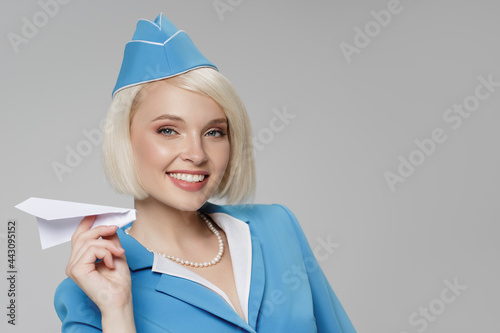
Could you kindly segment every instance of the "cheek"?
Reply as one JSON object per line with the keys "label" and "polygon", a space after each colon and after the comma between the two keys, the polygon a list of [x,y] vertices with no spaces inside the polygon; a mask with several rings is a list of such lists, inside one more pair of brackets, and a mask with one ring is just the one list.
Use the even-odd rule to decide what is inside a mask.
{"label": "cheek", "polygon": [[164,163],[166,158],[169,156],[169,151],[164,146],[159,144],[155,142],[154,138],[149,138],[146,136],[139,137],[134,137],[132,140],[132,145],[136,162],[141,169],[146,169],[150,167],[155,167],[159,165]]}
{"label": "cheek", "polygon": [[225,170],[229,161],[230,153],[230,147],[229,142],[228,142],[223,145],[218,147],[213,150],[213,154],[210,155],[214,157],[214,163],[219,170]]}

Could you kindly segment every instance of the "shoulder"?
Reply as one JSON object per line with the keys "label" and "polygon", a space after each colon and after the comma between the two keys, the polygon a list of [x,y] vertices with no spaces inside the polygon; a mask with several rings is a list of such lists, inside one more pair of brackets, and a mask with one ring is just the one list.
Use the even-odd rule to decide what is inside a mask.
{"label": "shoulder", "polygon": [[270,222],[276,223],[283,222],[287,223],[298,224],[297,218],[289,208],[284,205],[278,204],[249,204],[227,205],[218,205],[208,202],[201,209],[208,213],[224,213],[246,222],[258,223],[261,222],[265,223]]}
{"label": "shoulder", "polygon": [[87,297],[84,292],[80,289],[76,283],[68,277],[61,282],[56,289],[55,296],[55,302],[57,303],[66,299],[71,300],[75,300],[80,298]]}
{"label": "shoulder", "polygon": [[237,218],[244,218],[254,216],[268,215],[275,216],[283,216],[285,215],[291,218],[295,219],[294,215],[289,208],[284,205],[280,204],[247,204],[225,205],[220,205],[209,202],[206,202],[201,209],[202,210],[208,213],[225,213],[233,216]]}
{"label": "shoulder", "polygon": [[99,309],[95,304],[81,289],[74,281],[69,278],[66,278],[60,283],[56,289],[54,299],[54,306],[59,318],[64,324],[76,321],[82,321],[81,318],[85,318],[85,322],[91,325],[99,327],[100,325],[100,313]]}
{"label": "shoulder", "polygon": [[202,208],[206,213],[222,213],[227,214],[235,218],[248,223],[252,235],[264,239],[278,235],[284,236],[288,236],[288,240],[296,239],[294,240],[304,241],[303,232],[297,219],[293,212],[287,206],[279,204],[251,204],[229,205],[216,205],[207,202]]}

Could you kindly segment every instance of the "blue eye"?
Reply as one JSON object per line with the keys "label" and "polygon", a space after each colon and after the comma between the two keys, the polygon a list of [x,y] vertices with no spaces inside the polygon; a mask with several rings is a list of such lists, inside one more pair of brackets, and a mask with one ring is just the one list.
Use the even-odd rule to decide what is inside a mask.
{"label": "blue eye", "polygon": [[211,130],[208,132],[207,133],[208,136],[221,137],[227,134],[223,133],[221,130],[217,130],[213,129],[215,130]]}
{"label": "blue eye", "polygon": [[174,130],[170,128],[166,127],[164,128],[159,128],[157,132],[166,136],[169,136],[175,133],[175,130]]}

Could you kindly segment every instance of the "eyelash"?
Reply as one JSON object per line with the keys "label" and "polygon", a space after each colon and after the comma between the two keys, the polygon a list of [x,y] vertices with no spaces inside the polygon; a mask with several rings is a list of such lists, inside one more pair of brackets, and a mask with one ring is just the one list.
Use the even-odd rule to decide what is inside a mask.
{"label": "eyelash", "polygon": [[[163,128],[159,128],[157,131],[158,134],[161,134],[165,136],[169,136],[173,134],[165,134],[164,131],[169,130],[175,132],[177,132],[173,129],[168,127],[161,127]],[[215,132],[219,134],[218,138],[226,135],[222,130],[218,129],[212,129],[207,133],[214,132]]]}
{"label": "eyelash", "polygon": [[211,130],[207,133],[214,132],[219,134],[219,137],[225,136],[227,134],[225,133],[221,130],[217,129],[213,129]]}
{"label": "eyelash", "polygon": [[167,127],[161,127],[163,128],[159,128],[157,131],[157,133],[165,135],[165,136],[169,136],[169,134],[165,134],[164,131],[168,130],[173,131],[175,132],[176,131],[171,128]]}

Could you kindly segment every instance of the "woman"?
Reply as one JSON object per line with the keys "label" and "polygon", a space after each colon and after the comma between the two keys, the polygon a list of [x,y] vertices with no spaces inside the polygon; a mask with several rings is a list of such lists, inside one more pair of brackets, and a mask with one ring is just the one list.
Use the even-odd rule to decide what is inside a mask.
{"label": "woman", "polygon": [[160,14],[154,22],[140,20],[133,38],[126,46],[124,59],[107,118],[103,147],[103,160],[108,179],[117,191],[133,195],[138,218],[123,228],[100,226],[92,229],[93,217],[84,218],[72,238],[72,250],[66,271],[69,278],[60,283],[55,296],[55,306],[65,332],[356,332],[324,276],[293,213],[282,205],[216,205],[206,201],[211,198],[224,198],[229,203],[241,203],[253,196],[255,185],[250,126],[246,111],[234,88],[196,48],[188,36]]}

